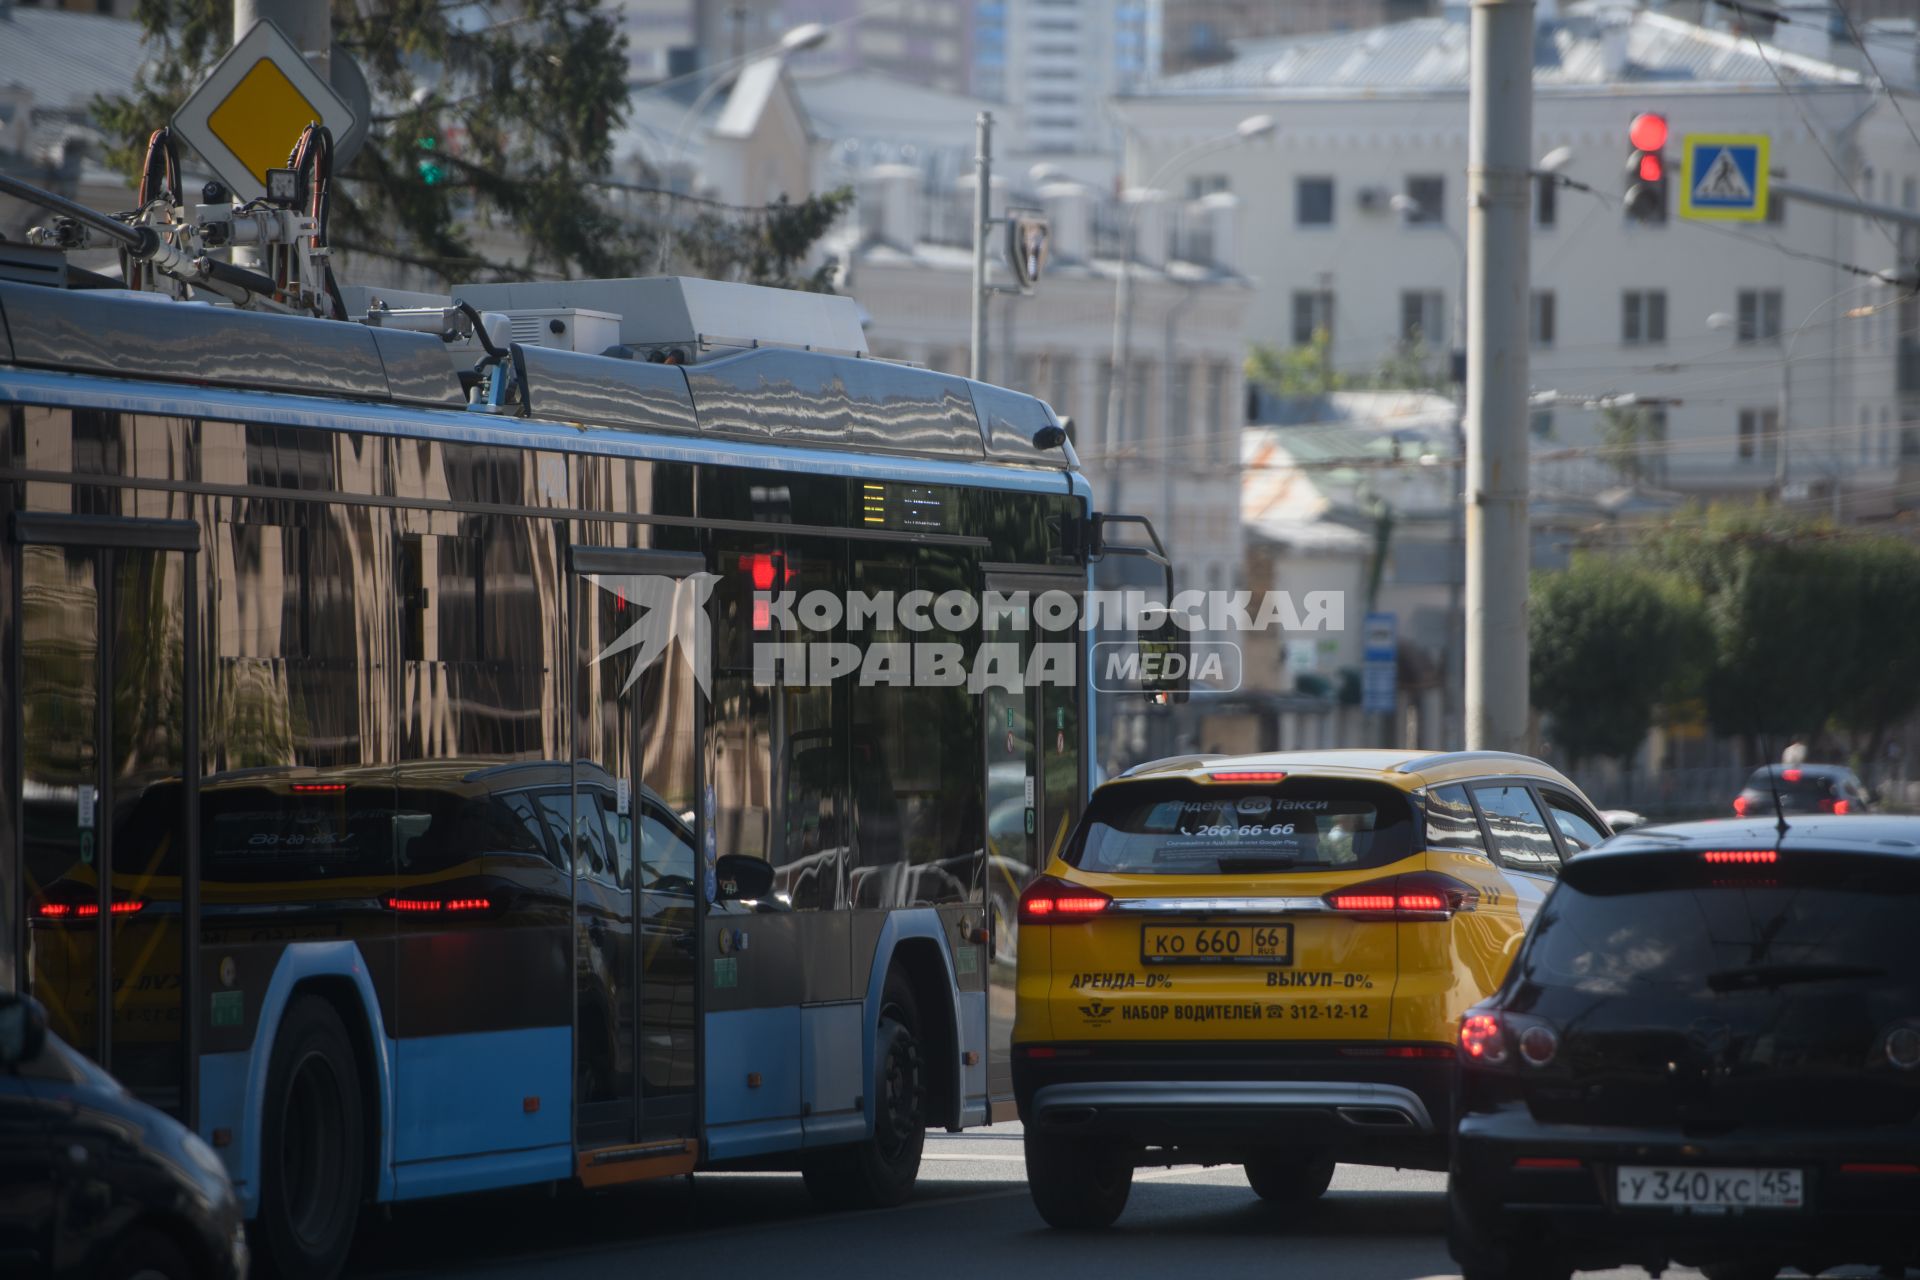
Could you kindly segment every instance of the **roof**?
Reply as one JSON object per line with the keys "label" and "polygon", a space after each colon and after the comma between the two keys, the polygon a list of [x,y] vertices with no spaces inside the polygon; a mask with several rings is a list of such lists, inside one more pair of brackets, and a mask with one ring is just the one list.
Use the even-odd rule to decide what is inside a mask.
{"label": "roof", "polygon": [[784,81],[789,87],[789,96],[802,130],[811,136],[813,131],[806,111],[785,72],[784,60],[779,57],[766,57],[751,63],[742,70],[726,96],[726,103],[712,129],[714,137],[745,138],[753,136],[775,101]]}
{"label": "roof", "polygon": [[35,108],[90,111],[93,97],[126,95],[135,72],[147,59],[142,30],[138,23],[108,16],[49,8],[0,5],[0,86],[19,86],[32,93]]}
{"label": "roof", "polygon": [[1224,771],[1307,773],[1311,775],[1370,778],[1405,790],[1486,776],[1517,776],[1551,781],[1572,788],[1562,773],[1533,757],[1501,752],[1469,751],[1443,752],[1426,749],[1345,748],[1308,751],[1289,751],[1242,755],[1200,755],[1170,758],[1135,766],[1115,781],[1148,778],[1193,778]]}
{"label": "roof", "polygon": [[[1149,82],[1128,96],[1139,98],[1190,96],[1279,97],[1313,92],[1363,91],[1370,97],[1385,92],[1427,94],[1439,89],[1465,93],[1468,86],[1468,25],[1442,17],[1413,20],[1365,30],[1245,43],[1234,60]],[[1534,78],[1536,89],[1566,89],[1624,83],[1776,87],[1775,73],[1792,85],[1857,87],[1864,77],[1839,65],[1769,46],[1763,57],[1753,39],[1641,10],[1627,19],[1584,15],[1540,24],[1535,41]],[[1617,47],[1624,27],[1624,59]]]}
{"label": "roof", "polygon": [[[1786,852],[1851,852],[1920,855],[1920,816],[1888,815],[1789,817],[1786,835],[1777,846]],[[1635,828],[1611,839],[1592,851],[1580,855],[1581,859],[1617,855],[1643,855],[1654,852],[1717,849],[1770,849],[1776,846],[1777,824],[1774,818],[1759,819],[1728,819]]]}

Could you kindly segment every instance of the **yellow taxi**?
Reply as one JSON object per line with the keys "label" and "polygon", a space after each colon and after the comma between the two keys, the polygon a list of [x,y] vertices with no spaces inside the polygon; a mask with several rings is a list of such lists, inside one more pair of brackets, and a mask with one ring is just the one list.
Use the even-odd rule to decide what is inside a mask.
{"label": "yellow taxi", "polygon": [[1138,1164],[1242,1163],[1254,1192],[1272,1202],[1303,1204],[1326,1191],[1336,1161],[1446,1169],[1456,1028],[1462,1012],[1497,988],[1562,860],[1607,837],[1607,827],[1567,777],[1531,757],[1493,752],[1333,750],[1240,757],[1186,757],[1139,766],[1096,790],[1078,827],[1020,899],[1013,1069],[1031,1191],[1042,1217],[1054,1227],[1106,1227],[1121,1215]]}

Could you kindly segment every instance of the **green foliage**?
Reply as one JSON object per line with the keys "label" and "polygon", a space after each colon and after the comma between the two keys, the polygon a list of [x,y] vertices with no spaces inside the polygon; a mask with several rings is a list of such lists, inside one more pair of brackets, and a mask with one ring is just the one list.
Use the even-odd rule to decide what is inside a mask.
{"label": "green foliage", "polygon": [[[334,39],[359,61],[379,102],[407,104],[397,115],[378,122],[336,189],[332,240],[345,249],[402,260],[450,275],[632,274],[646,261],[651,236],[625,226],[583,188],[609,168],[612,136],[626,101],[624,38],[599,0],[523,0],[510,15],[481,23],[457,21],[455,7],[433,0],[376,0],[333,6]],[[148,132],[166,120],[230,42],[231,0],[140,0],[135,12],[154,43],[156,58],[139,76],[133,96],[96,103],[96,118],[123,143],[114,155],[131,171]],[[479,265],[469,229],[496,222],[513,229],[526,254],[518,261]]]}
{"label": "green foliage", "polygon": [[1579,559],[1569,569],[1535,579],[1529,613],[1530,669],[1533,702],[1551,717],[1550,737],[1575,760],[1598,756],[1630,760],[1653,723],[1656,705],[1680,697],[1699,680],[1708,643],[1708,621],[1698,595],[1680,575],[1604,559]]}
{"label": "green foliage", "polygon": [[1780,738],[1834,726],[1878,736],[1920,707],[1920,588],[1920,550],[1902,540],[1880,536],[1842,535],[1817,522],[1796,519],[1770,507],[1711,511],[1704,524],[1666,533],[1649,543],[1644,558],[1685,576],[1706,599],[1713,630],[1712,665],[1705,687],[1709,715],[1720,733]]}
{"label": "green foliage", "polygon": [[1315,331],[1310,344],[1285,350],[1261,344],[1252,346],[1246,361],[1245,374],[1250,381],[1273,394],[1281,396],[1304,396],[1325,394],[1345,388],[1345,379],[1332,367],[1330,355],[1331,335],[1323,328]]}
{"label": "green foliage", "polygon": [[755,218],[739,219],[714,211],[700,214],[689,227],[674,234],[676,253],[697,275],[817,292],[830,292],[835,263],[827,262],[809,274],[795,274],[811,247],[850,208],[854,194],[848,186],[792,204],[783,197]]}
{"label": "green foliage", "polygon": [[1608,408],[1602,410],[1600,420],[1601,456],[1617,473],[1623,482],[1630,484],[1651,478],[1658,472],[1647,451],[1663,442],[1663,432],[1657,428],[1655,416],[1645,408],[1622,409]]}

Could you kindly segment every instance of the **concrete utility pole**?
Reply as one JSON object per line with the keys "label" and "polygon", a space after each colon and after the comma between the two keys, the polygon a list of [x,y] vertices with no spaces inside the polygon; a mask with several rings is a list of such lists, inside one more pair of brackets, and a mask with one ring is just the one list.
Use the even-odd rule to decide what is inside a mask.
{"label": "concrete utility pole", "polygon": [[1527,610],[1530,540],[1528,513],[1528,341],[1532,75],[1534,37],[1533,0],[1472,0],[1470,38],[1468,225],[1470,299],[1467,310],[1466,609],[1465,744],[1468,749],[1524,751],[1529,729]]}
{"label": "concrete utility pole", "polygon": [[986,345],[988,338],[987,295],[987,268],[991,210],[991,153],[993,117],[990,111],[981,111],[976,118],[975,195],[974,204],[969,377],[977,381],[985,378]]}
{"label": "concrete utility pole", "polygon": [[327,0],[234,0],[232,38],[235,44],[261,19],[270,19],[279,27],[323,79],[330,76],[332,39],[330,8]]}

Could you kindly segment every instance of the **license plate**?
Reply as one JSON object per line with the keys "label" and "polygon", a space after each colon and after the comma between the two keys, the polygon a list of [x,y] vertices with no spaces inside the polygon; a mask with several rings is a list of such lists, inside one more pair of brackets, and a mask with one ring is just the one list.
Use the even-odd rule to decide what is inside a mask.
{"label": "license plate", "polygon": [[1804,1207],[1802,1170],[1795,1169],[1620,1166],[1616,1171],[1617,1199],[1620,1206],[1714,1212],[1749,1209],[1799,1209]]}
{"label": "license plate", "polygon": [[1237,921],[1231,924],[1184,925],[1146,925],[1142,927],[1142,958],[1147,962],[1244,962],[1286,966],[1292,962],[1292,923],[1280,921]]}

